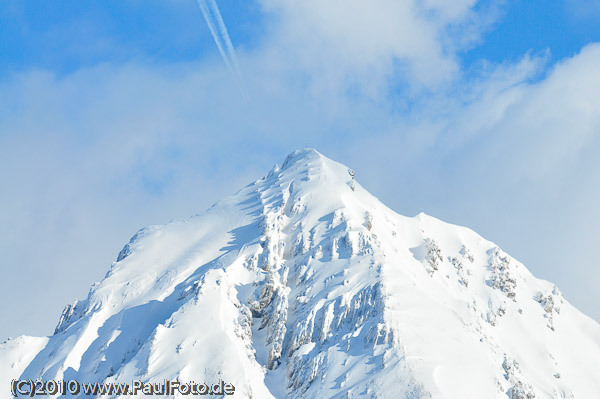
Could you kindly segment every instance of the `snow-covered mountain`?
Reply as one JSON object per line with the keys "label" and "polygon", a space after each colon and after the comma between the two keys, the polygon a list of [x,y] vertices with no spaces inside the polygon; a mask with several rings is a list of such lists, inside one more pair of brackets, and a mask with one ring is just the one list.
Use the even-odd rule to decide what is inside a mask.
{"label": "snow-covered mountain", "polygon": [[353,171],[310,148],[291,153],[280,168],[276,166],[267,175],[190,219],[142,229],[125,246],[103,280],[93,285],[87,299],[65,307],[53,336],[44,338],[22,337],[0,344],[1,397],[7,397],[11,379],[77,380],[81,382],[140,381],[227,381],[235,386],[235,398],[274,398],[577,398],[600,398],[600,325],[567,303],[555,285],[534,277],[524,266],[470,229],[445,223],[429,216],[404,217],[391,210],[357,184]]}

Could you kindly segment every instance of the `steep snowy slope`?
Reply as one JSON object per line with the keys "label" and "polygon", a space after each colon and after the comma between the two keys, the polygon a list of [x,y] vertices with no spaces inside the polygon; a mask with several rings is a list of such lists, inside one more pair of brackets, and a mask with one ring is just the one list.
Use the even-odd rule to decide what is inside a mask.
{"label": "steep snowy slope", "polygon": [[600,398],[600,326],[567,303],[553,284],[534,278],[523,265],[469,229],[448,224],[423,214],[410,218],[399,215],[383,205],[356,182],[353,171],[309,148],[290,154],[281,168],[275,167],[268,175],[192,218],[140,230],[123,249],[102,282],[93,285],[87,299],[66,307],[53,336],[46,338],[23,337],[0,345],[0,368],[6,388],[12,378],[74,379],[84,382],[143,380],[154,382],[169,379],[213,383],[221,379],[236,386],[234,397],[247,398],[551,398]]}

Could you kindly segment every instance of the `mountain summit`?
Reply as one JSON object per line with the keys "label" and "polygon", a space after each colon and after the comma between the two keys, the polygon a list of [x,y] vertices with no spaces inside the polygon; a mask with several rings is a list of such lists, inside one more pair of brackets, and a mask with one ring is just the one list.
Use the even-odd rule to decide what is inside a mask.
{"label": "mountain summit", "polygon": [[103,280],[93,285],[87,298],[66,307],[51,338],[20,337],[0,344],[0,372],[6,389],[12,379],[75,380],[82,382],[158,382],[166,380],[232,383],[238,398],[450,398],[465,399],[600,398],[600,325],[571,306],[552,283],[537,279],[520,263],[470,229],[448,224],[423,214],[411,218],[398,215],[361,187],[351,169],[310,149],[296,150],[265,176],[195,217],[140,229],[120,253]]}

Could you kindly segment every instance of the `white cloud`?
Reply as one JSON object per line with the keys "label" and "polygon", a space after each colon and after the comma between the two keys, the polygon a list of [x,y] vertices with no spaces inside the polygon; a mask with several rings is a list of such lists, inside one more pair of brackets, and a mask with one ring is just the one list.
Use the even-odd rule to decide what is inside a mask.
{"label": "white cloud", "polygon": [[567,12],[574,18],[580,20],[592,20],[600,15],[600,3],[596,0],[564,0]]}
{"label": "white cloud", "polygon": [[[475,105],[478,116],[474,113],[470,113],[468,118],[463,118],[462,125],[491,122],[487,128],[479,128],[477,133],[496,149],[494,157],[488,158],[487,163],[503,163],[503,169],[497,172],[505,177],[512,176],[515,181],[520,179],[539,180],[549,177],[557,178],[571,165],[578,160],[580,152],[600,132],[600,96],[600,74],[595,66],[600,62],[600,45],[590,45],[573,58],[556,65],[546,78],[540,82],[533,84],[524,83],[513,87],[503,94],[491,97],[483,106]],[[556,179],[555,185],[561,180]],[[483,165],[487,161],[481,160]]]}
{"label": "white cloud", "polygon": [[[486,27],[474,22],[479,18],[490,21],[472,10],[474,0],[465,0],[451,3],[434,0],[426,2],[410,1],[378,0],[366,2],[358,0],[344,1],[284,1],[262,0],[265,9],[272,15],[277,26],[273,35],[278,51],[288,57],[288,62],[296,64],[306,71],[319,90],[341,90],[356,87],[373,96],[380,95],[393,80],[414,90],[444,84],[456,77],[459,71],[455,52],[475,39],[478,32]],[[451,38],[446,31],[452,27],[460,27],[464,29],[455,29]]]}

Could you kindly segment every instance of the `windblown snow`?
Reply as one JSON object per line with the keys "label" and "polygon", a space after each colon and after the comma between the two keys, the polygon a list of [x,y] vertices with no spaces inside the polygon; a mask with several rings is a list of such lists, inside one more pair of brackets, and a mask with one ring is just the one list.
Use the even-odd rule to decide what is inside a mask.
{"label": "windblown snow", "polygon": [[600,398],[600,325],[571,306],[554,284],[535,278],[522,264],[468,228],[448,224],[424,214],[409,218],[395,213],[359,185],[352,170],[308,148],[290,154],[281,167],[275,166],[266,176],[191,218],[142,229],[125,246],[102,281],[93,285],[87,298],[66,307],[51,338],[20,337],[0,344],[1,393],[8,398],[9,383],[13,378],[76,379],[83,382],[191,380],[209,382],[222,379],[236,386],[235,397],[263,399],[272,398],[514,398]]}

